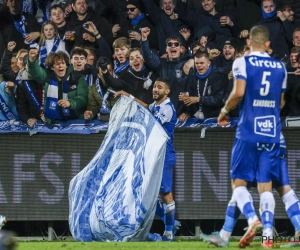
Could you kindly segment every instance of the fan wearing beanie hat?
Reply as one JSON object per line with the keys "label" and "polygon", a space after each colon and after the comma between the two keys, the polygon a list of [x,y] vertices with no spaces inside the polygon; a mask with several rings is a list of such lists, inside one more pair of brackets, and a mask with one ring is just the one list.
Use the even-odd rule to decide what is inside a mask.
{"label": "fan wearing beanie hat", "polygon": [[129,7],[131,6],[128,7],[128,5],[133,5],[134,7],[138,8],[141,13],[142,9],[142,6],[139,0],[128,0],[127,3],[127,8],[131,8]]}
{"label": "fan wearing beanie hat", "polygon": [[232,66],[235,56],[235,51],[238,45],[236,40],[233,38],[229,38],[231,39],[226,39],[223,46],[223,49],[222,53],[213,60],[213,65],[223,72],[224,74],[228,75],[231,70]]}
{"label": "fan wearing beanie hat", "polygon": [[237,41],[236,43],[235,39],[231,38],[232,39],[227,39],[224,44],[223,49],[223,55],[225,58],[225,59],[229,61],[229,60],[233,60],[234,58],[235,49],[237,48]]}

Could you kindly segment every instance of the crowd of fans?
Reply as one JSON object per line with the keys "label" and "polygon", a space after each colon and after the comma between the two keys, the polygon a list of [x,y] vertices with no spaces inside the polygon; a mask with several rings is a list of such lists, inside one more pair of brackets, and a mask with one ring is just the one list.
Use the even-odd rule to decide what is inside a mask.
{"label": "crowd of fans", "polygon": [[[286,66],[288,73],[288,81],[285,99],[286,104],[282,111],[282,116],[300,116],[300,25],[296,13],[300,8],[300,1],[282,0],[201,0],[69,0],[0,0],[0,55],[1,59],[0,72],[1,76],[0,93],[0,121],[18,119],[31,127],[40,119],[50,125],[56,120],[95,119],[108,120],[111,109],[115,101],[108,89],[123,90],[148,104],[152,103],[152,90],[155,80],[160,77],[168,80],[171,85],[170,100],[174,105],[178,119],[184,121],[191,117],[202,119],[217,116],[233,88],[232,65],[235,58],[242,56],[248,48],[247,39],[251,27],[260,24],[269,28],[271,45],[267,52],[270,56],[281,60]],[[233,117],[238,116],[238,107],[230,113]]]}

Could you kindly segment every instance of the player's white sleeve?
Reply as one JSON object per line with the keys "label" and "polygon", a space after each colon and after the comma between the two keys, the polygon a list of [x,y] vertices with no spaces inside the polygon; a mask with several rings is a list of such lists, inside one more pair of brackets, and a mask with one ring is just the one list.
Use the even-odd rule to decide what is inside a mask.
{"label": "player's white sleeve", "polygon": [[173,110],[170,105],[165,105],[160,108],[159,112],[158,112],[154,115],[157,120],[162,124],[167,123],[165,122],[170,122],[173,114]]}
{"label": "player's white sleeve", "polygon": [[284,70],[285,76],[282,83],[282,91],[280,92],[285,92],[287,87],[287,73],[285,65],[282,63]]}
{"label": "player's white sleeve", "polygon": [[242,79],[246,81],[247,80],[246,65],[245,57],[240,57],[235,60],[233,64],[232,69],[234,80],[237,79]]}

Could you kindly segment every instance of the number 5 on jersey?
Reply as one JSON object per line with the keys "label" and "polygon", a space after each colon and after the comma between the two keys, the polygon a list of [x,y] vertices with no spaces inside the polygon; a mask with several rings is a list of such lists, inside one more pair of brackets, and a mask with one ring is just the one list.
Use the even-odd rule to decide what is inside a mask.
{"label": "number 5 on jersey", "polygon": [[270,83],[266,78],[271,75],[271,72],[268,71],[264,71],[263,74],[261,85],[262,83],[263,87],[261,88],[260,89],[260,95],[263,96],[267,96],[269,92],[270,87]]}

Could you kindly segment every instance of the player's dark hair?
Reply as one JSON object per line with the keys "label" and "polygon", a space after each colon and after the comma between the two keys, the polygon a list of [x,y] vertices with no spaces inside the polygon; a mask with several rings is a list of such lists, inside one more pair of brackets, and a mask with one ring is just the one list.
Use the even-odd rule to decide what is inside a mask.
{"label": "player's dark hair", "polygon": [[159,78],[154,82],[162,82],[166,85],[169,90],[170,88],[170,82],[165,78]]}

